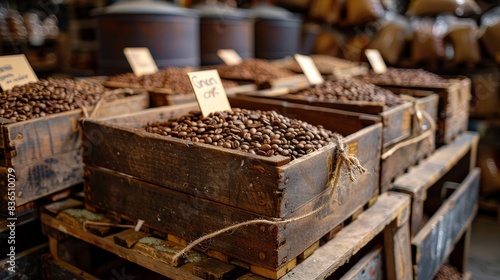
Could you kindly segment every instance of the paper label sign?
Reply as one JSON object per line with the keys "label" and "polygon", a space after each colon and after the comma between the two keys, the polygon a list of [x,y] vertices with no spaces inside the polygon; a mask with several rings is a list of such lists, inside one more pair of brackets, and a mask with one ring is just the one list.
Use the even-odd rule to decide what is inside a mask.
{"label": "paper label sign", "polygon": [[196,98],[200,107],[202,115],[205,117],[211,113],[219,111],[231,110],[231,108],[224,88],[217,70],[207,70],[205,71],[189,72],[188,75],[195,92]]}
{"label": "paper label sign", "polygon": [[0,56],[0,85],[3,90],[7,90],[11,89],[16,86],[20,86],[32,82],[37,82],[38,79],[31,66],[26,58],[24,54],[18,55]]}
{"label": "paper label sign", "polygon": [[379,51],[380,50],[372,49],[365,49],[365,54],[367,58],[375,73],[384,73],[387,71],[387,67]]}
{"label": "paper label sign", "polygon": [[217,55],[223,60],[225,64],[230,65],[236,65],[241,64],[243,60],[235,50],[231,49],[221,49],[217,51]]}
{"label": "paper label sign", "polygon": [[295,54],[294,56],[297,62],[304,73],[306,77],[310,84],[314,85],[319,84],[323,84],[324,80],[322,76],[311,57],[298,54]]}
{"label": "paper label sign", "polygon": [[133,71],[136,76],[140,76],[148,74],[153,74],[158,72],[158,68],[148,48],[125,48],[124,53]]}

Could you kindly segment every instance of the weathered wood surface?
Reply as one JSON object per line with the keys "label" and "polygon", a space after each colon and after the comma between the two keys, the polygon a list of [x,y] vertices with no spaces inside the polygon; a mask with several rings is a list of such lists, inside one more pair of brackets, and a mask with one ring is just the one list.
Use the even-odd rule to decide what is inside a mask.
{"label": "weathered wood surface", "polygon": [[[355,254],[377,235],[383,232],[386,227],[399,217],[406,215],[409,210],[410,199],[407,195],[389,192],[381,195],[375,204],[363,213],[353,222],[338,233],[336,237],[316,250],[311,256],[299,264],[281,279],[323,279],[329,276],[333,272],[346,263]],[[410,263],[406,263],[408,267],[406,271],[411,272]],[[400,245],[409,247],[409,243]],[[396,250],[405,250],[403,247]]]}
{"label": "weathered wood surface", "polygon": [[431,279],[439,269],[440,265],[444,263],[458,241],[471,224],[477,210],[477,202],[479,191],[479,177],[480,171],[476,167],[467,177],[460,186],[432,217],[427,223],[425,227],[414,237],[412,243],[415,265],[415,275],[414,279]]}
{"label": "weathered wood surface", "polygon": [[457,77],[449,78],[447,83],[436,85],[407,86],[384,84],[378,84],[381,86],[397,93],[402,91],[406,94],[411,94],[411,89],[415,90],[417,94],[423,90],[434,92],[439,95],[438,118],[438,128],[439,128],[436,139],[438,145],[449,144],[461,133],[467,130],[468,124],[469,108],[469,104],[471,97],[471,82],[469,78],[459,76]]}
{"label": "weathered wood surface", "polygon": [[110,252],[120,257],[135,263],[163,275],[173,279],[199,280],[200,278],[193,275],[178,268],[166,264],[162,262],[153,261],[151,258],[145,256],[140,253],[130,249],[128,249],[114,243],[112,235],[105,238],[84,231],[82,227],[80,226],[69,225],[45,213],[41,213],[41,220],[44,226],[51,228],[68,235],[72,236]]}
{"label": "weathered wood surface", "polygon": [[[431,125],[430,120],[424,119],[422,123],[418,123],[414,117],[413,122],[413,132],[411,137],[384,148],[381,157],[381,162],[380,185],[381,192],[384,192],[390,189],[394,180],[406,172],[412,167],[435,151],[435,133],[430,131]],[[429,105],[429,109],[421,108],[427,112],[432,111],[436,112],[436,107],[428,104],[430,102],[437,101],[437,95],[432,95],[427,97],[417,99],[417,106],[426,107],[424,106]],[[415,127],[417,126],[426,127],[426,130],[420,130]],[[427,135],[426,137],[422,137],[422,135]],[[415,139],[420,139],[419,141],[415,141]]]}
{"label": "weathered wood surface", "polygon": [[[284,217],[296,212],[298,208],[320,195],[325,191],[335,154],[336,146],[332,143],[309,155],[290,162],[288,158],[279,156],[273,157],[264,157],[199,143],[189,143],[184,140],[147,133],[141,128],[148,122],[192,110],[197,104],[185,104],[154,109],[112,120],[89,120],[84,123],[84,163],[88,166],[101,167],[127,174],[143,181],[183,192],[271,217]],[[342,179],[342,184],[347,190],[359,189],[364,195],[369,192],[372,197],[377,191],[372,186],[378,186],[380,148],[373,148],[375,143],[380,143],[381,124],[374,124],[344,138],[352,153],[357,155],[362,165],[369,170],[368,174],[362,175],[355,184]],[[335,122],[335,119],[323,118],[324,123]],[[303,115],[316,113],[302,109]]]}
{"label": "weathered wood surface", "polygon": [[[396,179],[393,185],[393,190],[412,195],[411,232],[412,236],[416,235],[422,226],[424,211],[424,207],[431,207],[435,209],[429,212],[435,211],[442,203],[442,198],[438,195],[429,195],[429,190],[440,192],[441,188],[445,181],[452,181],[465,178],[475,165],[476,151],[479,138],[478,134],[473,132],[467,132],[460,136],[451,143],[440,148],[433,154],[412,169],[407,173]],[[432,204],[427,199],[436,200]]]}
{"label": "weathered wood surface", "polygon": [[[56,192],[74,185],[83,182],[83,169],[81,151],[77,150],[46,158],[38,159],[30,162],[30,164],[24,164],[11,166],[15,169],[16,180],[15,185],[16,201],[16,205],[19,206],[42,197]],[[0,195],[4,204],[7,205],[6,200],[7,200],[9,167],[0,167]],[[6,209],[1,209],[0,212],[1,214]]]}
{"label": "weathered wood surface", "polygon": [[[3,166],[16,166],[30,164],[35,160],[48,158],[80,149],[81,145],[81,128],[80,123],[82,116],[82,109],[78,109],[61,113],[49,115],[41,118],[21,122],[5,123],[0,122],[0,148],[5,158]],[[137,95],[105,103],[101,107],[95,117],[104,117],[135,112],[147,108],[149,102],[147,93],[142,93]],[[89,115],[93,111],[89,109]]]}
{"label": "weathered wood surface", "polygon": [[[226,227],[236,223],[263,218],[261,214],[258,214],[177,191],[147,183],[112,171],[87,166],[85,190],[86,196],[86,204],[100,210],[117,212],[127,216],[132,220],[143,219],[146,226],[189,240],[193,240],[206,234]],[[224,233],[207,242],[206,246],[243,261],[271,269],[275,269],[284,265],[296,257],[368,202],[377,191],[377,187],[367,190],[362,186],[355,184],[348,188],[337,188],[334,194],[335,201],[317,214],[289,224],[277,226],[261,225],[252,225],[243,227],[230,233]],[[309,212],[318,207],[327,198],[328,190],[323,194],[313,199],[287,218],[295,217]]]}
{"label": "weathered wood surface", "polygon": [[384,279],[384,269],[382,265],[383,259],[383,247],[379,246],[366,255],[351,268],[345,275],[340,278],[340,280],[369,280]]}

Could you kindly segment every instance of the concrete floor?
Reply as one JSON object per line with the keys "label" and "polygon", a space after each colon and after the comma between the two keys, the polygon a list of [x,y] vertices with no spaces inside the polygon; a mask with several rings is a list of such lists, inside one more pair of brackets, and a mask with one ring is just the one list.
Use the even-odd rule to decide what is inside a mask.
{"label": "concrete floor", "polygon": [[471,271],[473,280],[500,280],[500,223],[494,216],[478,215],[473,222],[472,227],[471,239],[469,251],[469,270]]}

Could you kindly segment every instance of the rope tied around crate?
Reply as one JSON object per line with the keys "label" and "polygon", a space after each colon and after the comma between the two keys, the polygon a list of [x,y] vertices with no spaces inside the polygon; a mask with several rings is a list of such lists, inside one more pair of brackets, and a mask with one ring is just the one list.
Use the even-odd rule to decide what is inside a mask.
{"label": "rope tied around crate", "polygon": [[342,140],[342,136],[338,134],[334,134],[334,141],[336,144],[335,152],[337,156],[334,172],[333,171],[334,176],[330,178],[329,175],[329,184],[330,192],[327,200],[317,208],[310,212],[297,217],[281,220],[277,220],[257,219],[235,224],[200,237],[189,244],[173,256],[171,263],[177,263],[178,259],[196,246],[205,241],[215,237],[225,232],[232,231],[245,226],[257,224],[276,226],[290,223],[298,221],[313,215],[321,211],[329,205],[334,200],[334,192],[339,184],[342,172],[342,168],[344,168],[349,178],[352,182],[356,181],[358,175],[362,175],[368,171],[363,167],[357,158],[349,153],[347,145]]}
{"label": "rope tied around crate", "polygon": [[[437,127],[435,122],[430,114],[424,110],[420,110],[417,106],[416,102],[414,102],[415,117],[418,118],[418,114],[421,114],[425,120],[429,123],[430,127],[429,129],[422,133],[420,128],[420,134],[416,137],[405,140],[395,145],[387,151],[381,155],[381,159],[384,160],[391,156],[393,154],[400,149],[418,142],[426,138],[431,134],[435,133]],[[417,99],[409,96],[405,96],[406,100],[414,101]],[[418,119],[416,122],[419,123]]]}

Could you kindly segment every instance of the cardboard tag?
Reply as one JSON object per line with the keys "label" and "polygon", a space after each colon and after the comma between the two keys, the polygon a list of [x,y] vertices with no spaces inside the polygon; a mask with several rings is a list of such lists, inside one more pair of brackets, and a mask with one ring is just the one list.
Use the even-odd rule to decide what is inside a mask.
{"label": "cardboard tag", "polygon": [[387,71],[387,67],[379,51],[375,49],[365,49],[365,54],[367,58],[375,73],[384,73]]}
{"label": "cardboard tag", "polygon": [[304,73],[310,84],[314,85],[319,84],[323,84],[324,80],[322,76],[311,57],[298,54],[295,54],[294,56],[300,67]]}
{"label": "cardboard tag", "polygon": [[231,49],[221,49],[217,51],[217,55],[223,60],[225,64],[230,65],[236,65],[241,64],[243,60],[235,50]]}
{"label": "cardboard tag", "polygon": [[153,74],[158,72],[158,68],[148,48],[125,48],[123,51],[133,71],[136,76],[140,76],[148,74]]}
{"label": "cardboard tag", "polygon": [[38,82],[38,79],[36,75],[24,54],[16,55],[0,56],[0,85],[3,90],[8,90],[14,88],[12,87],[23,85],[32,82]]}
{"label": "cardboard tag", "polygon": [[200,71],[188,73],[189,78],[195,92],[196,98],[200,107],[202,115],[205,117],[211,113],[219,111],[231,110],[231,108],[224,88],[217,70],[206,70],[204,71]]}

